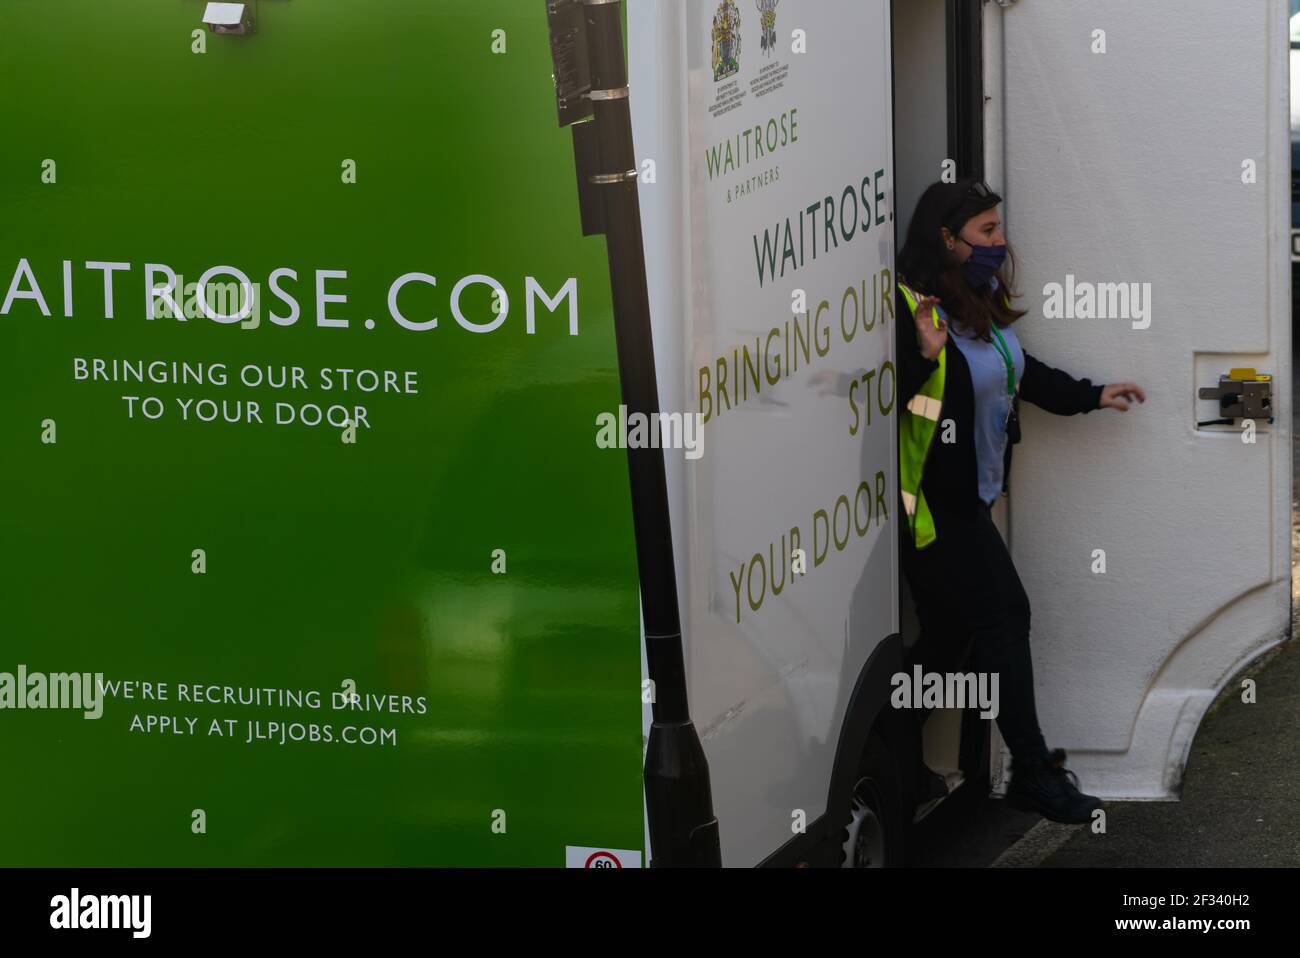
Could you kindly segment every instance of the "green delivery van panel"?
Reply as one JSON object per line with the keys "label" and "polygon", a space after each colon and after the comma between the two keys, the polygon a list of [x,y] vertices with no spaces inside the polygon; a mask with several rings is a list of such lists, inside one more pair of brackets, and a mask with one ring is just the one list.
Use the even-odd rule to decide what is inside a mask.
{"label": "green delivery van panel", "polygon": [[[618,408],[619,389],[604,242],[581,238],[570,139],[557,128],[544,5],[513,0],[260,0],[249,36],[224,35],[203,27],[203,0],[6,0],[0,7],[0,444],[0,664],[12,701],[1,712],[0,864],[22,865],[564,865],[566,846],[642,848],[639,601],[625,455],[596,447],[595,417]],[[102,674],[103,716],[40,706],[31,675]],[[235,302],[218,300],[219,283],[236,286]],[[245,277],[258,307],[245,313]],[[207,289],[184,296],[210,270]]]}

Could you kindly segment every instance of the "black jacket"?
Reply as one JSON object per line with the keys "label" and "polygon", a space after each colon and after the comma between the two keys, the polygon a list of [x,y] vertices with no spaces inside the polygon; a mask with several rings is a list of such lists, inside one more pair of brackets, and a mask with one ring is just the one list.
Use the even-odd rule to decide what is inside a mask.
{"label": "black jacket", "polygon": [[[971,515],[979,505],[978,478],[974,440],[974,393],[969,367],[960,349],[948,342],[944,347],[946,354],[945,388],[939,423],[951,418],[955,425],[955,443],[945,443],[936,435],[929,450],[922,479],[922,489],[932,513]],[[1085,414],[1099,407],[1103,385],[1093,385],[1089,379],[1078,380],[1037,360],[1025,351],[1025,368],[1015,405],[1018,413],[1020,397],[1055,415]],[[938,365],[938,360],[925,360],[919,349],[914,320],[901,291],[896,291],[896,354],[898,358],[899,408],[906,406]],[[1012,444],[1008,442],[1004,464],[1004,493],[1009,482]]]}

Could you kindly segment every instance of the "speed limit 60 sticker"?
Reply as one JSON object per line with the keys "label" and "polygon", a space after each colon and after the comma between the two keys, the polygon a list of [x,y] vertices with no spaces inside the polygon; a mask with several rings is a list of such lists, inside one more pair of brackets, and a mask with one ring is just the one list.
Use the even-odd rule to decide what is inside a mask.
{"label": "speed limit 60 sticker", "polygon": [[641,851],[588,847],[566,846],[566,868],[616,869],[641,867]]}

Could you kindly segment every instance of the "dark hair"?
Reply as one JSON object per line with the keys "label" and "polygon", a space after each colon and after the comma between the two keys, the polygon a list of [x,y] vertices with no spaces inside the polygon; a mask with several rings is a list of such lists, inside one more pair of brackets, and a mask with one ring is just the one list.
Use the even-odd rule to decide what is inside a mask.
{"label": "dark hair", "polygon": [[1012,309],[1011,302],[1017,295],[1014,288],[1015,257],[1009,246],[1006,264],[995,274],[999,285],[995,291],[991,284],[977,290],[968,283],[954,254],[945,247],[940,231],[944,226],[956,235],[971,218],[999,204],[1002,200],[978,179],[965,178],[953,183],[936,182],[926,189],[917,204],[897,264],[900,279],[920,292],[939,297],[943,309],[986,341],[991,339],[990,327],[994,323],[1002,329],[1025,315],[1028,311]]}

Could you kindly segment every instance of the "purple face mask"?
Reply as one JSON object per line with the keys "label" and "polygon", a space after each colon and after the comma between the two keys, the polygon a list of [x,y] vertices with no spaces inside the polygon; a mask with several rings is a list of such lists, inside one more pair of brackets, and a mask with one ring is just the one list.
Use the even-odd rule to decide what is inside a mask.
{"label": "purple face mask", "polygon": [[963,265],[963,272],[972,287],[981,288],[989,284],[994,275],[1001,267],[1006,259],[1007,249],[1006,245],[983,246],[971,245],[972,253]]}

